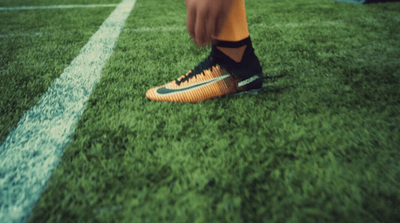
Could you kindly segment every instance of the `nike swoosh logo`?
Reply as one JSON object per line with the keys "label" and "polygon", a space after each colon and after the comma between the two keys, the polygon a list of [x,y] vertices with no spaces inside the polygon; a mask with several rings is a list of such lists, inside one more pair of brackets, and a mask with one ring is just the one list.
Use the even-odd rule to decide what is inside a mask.
{"label": "nike swoosh logo", "polygon": [[209,80],[191,85],[189,86],[176,89],[165,88],[167,87],[164,87],[166,86],[158,88],[156,92],[161,95],[167,95],[182,92],[192,90],[196,88],[202,87],[208,85],[222,80],[231,76],[230,74],[226,74],[226,75]]}
{"label": "nike swoosh logo", "polygon": [[238,83],[238,87],[241,87],[251,83],[252,82],[258,79],[259,78],[261,78],[257,75],[256,75],[252,77],[242,81]]}

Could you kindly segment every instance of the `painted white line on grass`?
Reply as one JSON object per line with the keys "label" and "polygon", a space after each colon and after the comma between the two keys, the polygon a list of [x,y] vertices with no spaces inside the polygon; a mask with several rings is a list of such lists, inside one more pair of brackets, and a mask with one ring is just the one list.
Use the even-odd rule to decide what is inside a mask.
{"label": "painted white line on grass", "polygon": [[80,8],[88,8],[107,7],[115,7],[119,4],[94,4],[90,5],[62,5],[44,6],[31,6],[13,7],[0,7],[0,11],[7,11],[26,10],[47,9],[61,9]]}
{"label": "painted white line on grass", "polygon": [[185,31],[186,29],[186,27],[182,26],[164,26],[162,27],[142,27],[133,29],[129,29],[128,32],[138,33],[143,32],[161,32],[178,31]]}
{"label": "painted white line on grass", "polygon": [[345,22],[342,20],[330,20],[326,21],[312,21],[308,22],[292,23],[284,23],[268,24],[262,23],[250,25],[255,27],[270,28],[296,28],[300,27],[317,26],[329,26],[342,24]]}
{"label": "painted white line on grass", "polygon": [[52,171],[57,165],[65,147],[69,143],[76,124],[83,112],[86,103],[95,85],[99,81],[102,69],[113,52],[118,37],[130,12],[137,0],[123,0],[105,21],[82,49],[80,53],[54,82],[46,93],[42,96],[37,105],[31,108],[20,120],[16,129],[10,133],[0,148],[0,222],[24,222],[31,212],[32,206],[37,202]]}
{"label": "painted white line on grass", "polygon": [[[260,28],[258,27],[267,28],[291,28],[304,27],[316,25],[322,26],[326,26],[343,24],[345,22],[341,20],[332,20],[330,21],[320,21],[314,22],[292,23],[285,23],[269,24],[261,23],[255,24],[251,24],[250,27],[255,27]],[[168,32],[181,31],[185,31],[187,27],[183,26],[162,26],[158,27],[142,27],[130,29],[127,29],[127,32],[135,33],[150,32]]]}
{"label": "painted white line on grass", "polygon": [[25,37],[40,36],[44,33],[40,32],[36,32],[38,33],[26,33],[10,34],[0,34],[0,39],[4,39],[18,37]]}
{"label": "painted white line on grass", "polygon": [[[249,27],[275,28],[280,28],[284,27],[289,28],[303,27],[316,25],[320,25],[324,26],[344,24],[344,21],[340,20],[332,20],[332,21],[310,22],[301,23],[271,24],[271,25],[263,23],[255,24],[254,24]],[[163,26],[159,27],[141,27],[132,29],[128,29],[125,31],[133,33],[154,32],[172,32],[185,31],[187,27],[183,26]],[[35,36],[39,36],[44,35],[43,33],[39,32],[37,33],[32,33],[10,34],[0,34],[0,39],[3,38],[24,37]]]}

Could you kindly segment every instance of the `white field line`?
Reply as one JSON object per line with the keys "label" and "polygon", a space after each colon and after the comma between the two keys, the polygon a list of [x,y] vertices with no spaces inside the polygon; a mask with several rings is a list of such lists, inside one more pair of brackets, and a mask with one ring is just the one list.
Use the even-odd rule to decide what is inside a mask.
{"label": "white field line", "polygon": [[[317,25],[324,26],[337,25],[342,24],[345,22],[342,20],[332,20],[330,21],[320,21],[314,22],[292,23],[287,23],[269,24],[261,23],[255,24],[251,24],[250,27],[261,28],[291,28],[304,27]],[[185,31],[187,27],[183,26],[161,26],[159,27],[142,27],[136,28],[126,29],[126,31],[132,33],[153,32],[168,32]]]}
{"label": "white field line", "polygon": [[0,11],[7,11],[26,10],[47,9],[61,9],[80,8],[88,8],[107,7],[115,7],[119,4],[96,4],[92,5],[62,5],[44,6],[31,6],[13,7],[0,7]]}
{"label": "white field line", "polygon": [[[272,28],[270,29],[279,28],[294,28],[312,26],[333,26],[342,24],[346,23],[342,20],[334,20],[330,21],[311,22],[297,23],[289,23],[271,24],[267,24],[263,23],[255,24],[250,25],[250,27],[259,28]],[[159,27],[144,27],[125,29],[126,32],[133,33],[159,32],[179,32],[187,30],[185,26],[161,26]],[[39,33],[35,33],[9,34],[0,34],[0,39],[3,38],[26,37],[30,36],[34,36],[51,35],[49,34],[43,33],[37,32]]]}
{"label": "white field line", "polygon": [[127,18],[135,4],[136,0],[123,0],[103,23],[97,32],[92,36],[87,44],[81,49],[80,53],[63,72],[58,79],[53,82],[48,91],[44,94],[36,105],[26,112],[19,122],[17,127],[8,136],[0,148],[0,222],[24,222],[30,214],[32,206],[37,202],[52,171],[57,165],[65,147],[70,142],[76,123],[82,114],[87,101],[94,87],[100,78],[102,69],[113,52],[118,37],[124,25]]}
{"label": "white field line", "polygon": [[37,33],[26,33],[10,34],[0,34],[0,39],[14,38],[17,37],[27,37],[40,36],[44,33],[40,32],[35,32]]}
{"label": "white field line", "polygon": [[[271,28],[269,29],[278,28],[294,28],[314,26],[329,26],[342,25],[347,23],[343,20],[329,20],[327,21],[308,22],[298,23],[285,23],[269,24],[261,23],[255,24],[251,24],[250,27],[259,28]],[[162,26],[158,27],[143,27],[126,29],[127,32],[133,33],[156,32],[172,32],[185,31],[187,27],[183,26]],[[14,34],[0,34],[0,38],[24,37],[31,36],[40,36],[44,33],[37,32],[39,33],[35,33],[29,34],[30,33]],[[393,20],[396,21],[400,21],[400,17],[394,17]]]}
{"label": "white field line", "polygon": [[147,32],[170,32],[181,31],[185,31],[186,29],[186,27],[182,26],[164,26],[162,27],[143,27],[131,29],[127,29],[128,32],[136,33]]}
{"label": "white field line", "polygon": [[286,23],[266,24],[264,23],[254,24],[249,27],[253,27],[258,28],[260,27],[265,28],[296,28],[314,26],[333,26],[341,24],[345,24],[343,20],[328,20],[326,21],[314,21],[310,22],[292,23]]}

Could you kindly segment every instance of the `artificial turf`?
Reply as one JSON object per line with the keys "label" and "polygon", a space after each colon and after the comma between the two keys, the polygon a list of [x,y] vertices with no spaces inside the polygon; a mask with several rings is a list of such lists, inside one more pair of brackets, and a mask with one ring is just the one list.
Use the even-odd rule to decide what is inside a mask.
{"label": "artificial turf", "polygon": [[[367,5],[355,5],[326,0],[298,0],[294,1],[246,0],[248,22],[253,43],[267,77],[262,92],[255,96],[229,96],[194,104],[150,102],[144,96],[147,89],[179,77],[207,56],[209,49],[195,47],[185,30],[167,27],[185,27],[185,6],[182,0],[138,0],[119,39],[114,53],[109,61],[77,127],[72,141],[66,149],[59,166],[54,172],[40,200],[34,208],[29,222],[318,222],[400,222],[400,190],[400,122],[399,118],[400,72],[400,3],[390,3]],[[78,32],[87,32],[83,26]]]}
{"label": "artificial turf", "polygon": [[[88,8],[84,9],[64,9],[61,14],[59,9],[33,10],[24,10],[0,11],[1,18],[0,23],[0,133],[0,143],[3,142],[7,135],[16,125],[26,110],[37,103],[40,97],[49,87],[54,79],[58,77],[74,58],[78,55],[80,50],[108,16],[112,12],[113,8]],[[24,1],[24,6],[34,4],[45,3],[45,1]],[[51,1],[47,0],[47,5],[61,4],[66,1]],[[3,1],[0,6],[8,6],[14,2],[8,1]]]}

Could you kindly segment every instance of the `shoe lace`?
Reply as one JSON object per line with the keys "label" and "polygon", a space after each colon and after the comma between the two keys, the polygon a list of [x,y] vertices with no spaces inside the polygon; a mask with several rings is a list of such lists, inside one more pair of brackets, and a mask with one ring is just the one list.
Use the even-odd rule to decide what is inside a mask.
{"label": "shoe lace", "polygon": [[204,71],[208,70],[212,71],[214,66],[216,65],[216,64],[211,56],[208,57],[197,65],[194,69],[188,71],[187,73],[176,80],[176,84],[179,85],[184,82],[189,80],[194,77],[201,74],[205,75]]}

